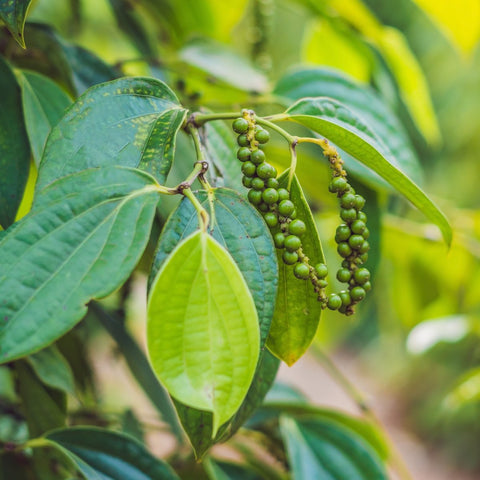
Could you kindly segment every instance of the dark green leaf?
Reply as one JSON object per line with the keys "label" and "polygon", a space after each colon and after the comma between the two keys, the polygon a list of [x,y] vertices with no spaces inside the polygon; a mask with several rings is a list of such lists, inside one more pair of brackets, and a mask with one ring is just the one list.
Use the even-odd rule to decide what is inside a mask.
{"label": "dark green leaf", "polygon": [[[274,93],[289,100],[295,101],[305,97],[316,97],[323,96],[331,98],[346,105],[357,115],[363,118],[381,140],[387,145],[403,171],[416,182],[421,182],[421,168],[416,154],[405,130],[396,115],[377,93],[365,85],[361,85],[349,78],[344,74],[332,69],[318,68],[305,68],[293,72],[283,77],[275,87]],[[346,154],[341,156],[352,171],[361,175],[366,172],[374,173],[355,162],[350,165],[351,156],[345,157]],[[357,172],[359,166],[362,170]]]}
{"label": "dark green leaf", "polygon": [[21,399],[22,407],[28,426],[30,437],[34,438],[52,429],[64,426],[66,419],[66,398],[64,392],[50,388],[42,384],[28,364],[22,360],[15,363],[15,369],[17,376],[18,392]]}
{"label": "dark green leaf", "polygon": [[294,479],[299,480],[310,478],[318,480],[388,480],[385,467],[377,456],[374,450],[352,431],[346,429],[337,424],[324,419],[311,418],[300,420],[295,420],[288,416],[282,416],[280,420],[280,430],[287,449],[288,460]]}
{"label": "dark green leaf", "polygon": [[451,228],[445,216],[420,188],[405,175],[387,147],[356,114],[340,103],[326,98],[318,97],[300,100],[290,107],[286,112],[287,119],[300,123],[323,135],[351,155],[384,178],[399,192],[412,202],[417,208],[439,227],[447,244],[451,244],[452,233]]}
{"label": "dark green leaf", "polygon": [[162,417],[168,424],[179,441],[182,442],[184,437],[176,415],[169,397],[164,389],[155,376],[144,353],[137,343],[127,330],[125,324],[119,319],[109,314],[95,302],[90,303],[90,309],[94,311],[101,323],[117,343],[132,373],[134,378],[142,388]]}
{"label": "dark green leaf", "polygon": [[3,300],[0,305],[0,359],[1,363],[38,351],[72,328],[86,313],[85,304],[92,299],[108,295],[125,281],[138,261],[147,243],[158,197],[155,180],[143,172],[122,167],[106,167],[102,169],[92,169],[62,178],[43,190],[34,203],[32,211],[0,240],[0,296]]}
{"label": "dark green leaf", "polygon": [[5,229],[13,223],[18,209],[22,199],[29,172],[30,162],[30,151],[28,138],[23,119],[21,93],[15,77],[7,63],[0,56],[0,182],[0,225]]}
{"label": "dark green leaf", "polygon": [[[278,250],[279,278],[279,285],[275,311],[266,345],[272,353],[291,366],[303,355],[313,340],[319,323],[321,312],[321,305],[311,283],[307,280],[298,280],[293,273],[293,267],[284,263],[282,259],[282,250]],[[302,247],[305,254],[310,260],[310,264],[314,266],[318,263],[324,263],[324,257],[317,229],[309,207],[297,178],[294,176],[290,189],[290,197],[297,211],[297,217],[305,223],[307,231],[302,238]],[[280,186],[286,188],[288,184],[288,177],[291,170],[286,170],[278,179]]]}
{"label": "dark green leaf", "polygon": [[226,46],[208,39],[194,40],[181,50],[180,56],[185,62],[198,68],[234,87],[241,90],[255,92],[264,92],[267,88],[268,83],[266,77],[258,70],[249,63],[245,58],[240,56]]}
{"label": "dark green leaf", "polygon": [[210,458],[204,461],[204,467],[208,474],[210,480],[262,480],[263,477],[260,476],[246,466],[228,462],[214,460]]}
{"label": "dark green leaf", "polygon": [[37,376],[45,385],[73,394],[75,393],[74,380],[72,371],[68,363],[54,344],[28,357],[27,360]]}
{"label": "dark green leaf", "polygon": [[24,26],[27,13],[31,0],[0,0],[0,19],[4,21],[7,27],[19,45],[25,48],[25,42],[23,34]]}
{"label": "dark green leaf", "polygon": [[145,436],[143,427],[140,421],[132,409],[128,409],[123,412],[121,420],[122,422],[121,429],[123,433],[132,437],[142,443],[145,443]]}
{"label": "dark green leaf", "polygon": [[165,180],[171,166],[175,149],[175,137],[185,118],[186,110],[182,108],[174,94],[165,84],[155,79],[135,77],[120,79],[92,87],[73,104],[62,119],[52,131],[48,139],[44,154],[37,184],[37,191],[60,177],[92,167],[115,165],[140,168],[152,174],[162,184]]}
{"label": "dark green leaf", "polygon": [[147,309],[147,346],[152,368],[172,396],[188,406],[212,412],[213,416],[212,438],[216,435],[219,427],[233,416],[240,407],[252,382],[259,355],[260,335],[257,314],[252,296],[240,271],[228,251],[204,231],[196,231],[177,245],[158,272],[150,290]]}
{"label": "dark green leaf", "polygon": [[66,93],[54,82],[48,78],[40,74],[33,72],[24,71],[17,74],[22,91],[22,97],[26,128],[30,142],[33,158],[38,167],[44,149],[47,137],[52,127],[57,124],[67,108],[72,102]]}
{"label": "dark green leaf", "polygon": [[138,442],[129,436],[99,428],[91,427],[74,427],[54,431],[47,434],[46,438],[54,443],[75,463],[77,467],[88,480],[106,479],[117,480],[180,480],[173,470],[164,462],[154,457]]}

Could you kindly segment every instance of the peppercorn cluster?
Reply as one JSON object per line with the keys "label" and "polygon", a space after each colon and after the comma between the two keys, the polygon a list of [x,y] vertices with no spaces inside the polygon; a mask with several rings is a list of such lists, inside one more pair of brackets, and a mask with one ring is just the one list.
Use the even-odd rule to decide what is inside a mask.
{"label": "peppercorn cluster", "polygon": [[344,259],[342,267],[337,273],[337,279],[348,284],[350,289],[326,296],[328,268],[322,263],[312,267],[302,248],[302,237],[306,231],[306,224],[297,217],[297,212],[288,190],[279,186],[276,169],[267,162],[263,147],[270,139],[269,132],[256,122],[254,112],[244,109],[243,116],[234,120],[232,127],[238,135],[237,140],[238,146],[237,157],[242,163],[242,184],[249,189],[248,199],[262,214],[272,234],[276,249],[283,250],[282,259],[285,264],[293,266],[293,273],[298,279],[310,281],[323,308],[337,310],[348,315],[352,313],[354,305],[364,298],[365,294],[371,287],[369,280],[370,275],[367,269],[357,267],[366,261],[368,248],[368,230],[365,225],[366,217],[362,211],[365,201],[362,196],[356,195],[347,181],[345,171],[341,168],[342,162],[337,156],[332,164],[337,166],[329,190],[338,194],[341,206],[341,217],[346,222],[338,227],[336,237],[339,253]]}

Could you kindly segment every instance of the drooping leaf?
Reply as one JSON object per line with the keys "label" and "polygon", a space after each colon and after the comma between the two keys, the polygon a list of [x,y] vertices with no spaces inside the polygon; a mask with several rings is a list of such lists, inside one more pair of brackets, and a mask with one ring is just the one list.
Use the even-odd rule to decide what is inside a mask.
{"label": "drooping leaf", "polygon": [[131,371],[134,378],[139,384],[154,406],[159,412],[163,419],[170,427],[177,439],[182,443],[184,436],[168,394],[159,382],[152,370],[148,361],[143,351],[128,331],[124,322],[108,313],[96,303],[92,302],[89,307],[97,316],[99,320],[118,345],[121,353],[124,357]]}
{"label": "drooping leaf", "polygon": [[52,127],[57,124],[67,108],[72,102],[66,93],[54,82],[48,78],[35,72],[24,71],[17,74],[22,91],[22,101],[27,133],[29,138],[33,156],[35,163],[38,167],[48,135]]}
{"label": "drooping leaf", "polygon": [[216,435],[219,427],[233,416],[245,398],[253,378],[258,358],[260,336],[256,309],[250,292],[240,271],[227,251],[207,233],[198,231],[181,242],[170,255],[158,273],[150,291],[147,310],[147,342],[150,359],[155,372],[172,396],[184,404],[213,413],[213,428],[212,437]]}
{"label": "drooping leaf", "polygon": [[288,416],[281,416],[280,421],[280,430],[287,449],[288,462],[292,471],[293,478],[297,480],[312,478],[319,480],[387,480],[388,478],[385,467],[380,460],[373,449],[352,431],[346,429],[337,424],[324,419],[322,420],[315,418],[296,420]]}
{"label": "drooping leaf", "polygon": [[8,29],[21,47],[25,48],[25,42],[23,32],[28,9],[31,2],[31,0],[0,0],[0,19],[4,21]]}
{"label": "drooping leaf", "polygon": [[[395,114],[376,92],[365,85],[361,85],[340,72],[332,69],[320,68],[304,68],[292,72],[280,79],[275,88],[274,93],[280,97],[295,101],[307,97],[316,97],[323,96],[331,98],[345,105],[358,116],[363,118],[375,133],[389,149],[403,171],[413,180],[417,182],[421,181],[421,169],[417,156],[404,128]],[[342,155],[348,166],[355,171],[356,161],[351,167],[349,160]],[[362,166],[361,174],[369,170]]]}
{"label": "drooping leaf", "polygon": [[179,103],[173,92],[163,82],[150,78],[133,77],[120,79],[92,87],[71,106],[63,118],[52,131],[48,139],[44,154],[37,184],[37,190],[42,188],[59,177],[93,167],[115,165],[139,168],[152,174],[160,183],[164,183],[171,166],[175,149],[175,135],[185,119],[186,111]]}
{"label": "drooping leaf", "polygon": [[24,415],[27,422],[30,437],[34,438],[52,429],[65,426],[66,417],[66,400],[65,393],[42,384],[29,365],[23,361],[15,362],[15,370],[17,375],[18,389]]}
{"label": "drooping leaf", "polygon": [[23,195],[28,176],[30,164],[30,151],[28,138],[23,119],[21,93],[15,77],[7,63],[0,56],[0,182],[0,225],[5,229],[13,223]]}
{"label": "drooping leaf", "polygon": [[260,476],[255,472],[246,466],[229,462],[214,460],[210,458],[202,462],[210,480],[262,480],[263,476]]}
{"label": "drooping leaf", "polygon": [[100,169],[92,169],[62,178],[40,192],[35,201],[31,212],[0,239],[0,296],[3,300],[0,304],[0,363],[7,362],[42,349],[73,327],[86,313],[85,304],[93,298],[99,298],[109,294],[125,281],[138,261],[148,239],[158,197],[155,180],[146,173],[123,167],[107,167]]}
{"label": "drooping leaf", "polygon": [[[267,341],[267,346],[271,352],[290,366],[294,364],[305,352],[313,340],[318,327],[321,313],[321,305],[311,283],[307,280],[298,280],[293,273],[293,267],[284,263],[282,259],[282,251],[278,249],[279,277],[279,284],[274,316]],[[319,263],[324,263],[324,257],[318,233],[313,217],[298,180],[294,176],[290,189],[290,197],[295,206],[298,218],[306,224],[306,232],[302,237],[302,248],[313,266]],[[289,169],[278,178],[280,187],[286,188],[288,184]]]}
{"label": "drooping leaf", "polygon": [[102,479],[121,480],[127,479],[132,480],[180,480],[168,464],[152,456],[145,447],[133,438],[126,435],[100,428],[92,427],[73,427],[49,432],[45,438],[52,442],[75,463],[77,467],[86,479],[98,480]]}
{"label": "drooping leaf", "polygon": [[264,92],[267,88],[267,80],[265,76],[245,59],[224,45],[207,39],[202,39],[193,41],[186,45],[180,52],[180,58],[187,63],[204,71],[223,81],[229,85],[241,90],[255,92]]}
{"label": "drooping leaf", "polygon": [[404,174],[398,164],[385,145],[360,118],[344,105],[328,98],[317,97],[300,100],[290,107],[286,112],[287,119],[300,123],[323,135],[349,154],[381,176],[440,228],[446,243],[450,246],[452,235],[451,228],[445,216],[418,186]]}

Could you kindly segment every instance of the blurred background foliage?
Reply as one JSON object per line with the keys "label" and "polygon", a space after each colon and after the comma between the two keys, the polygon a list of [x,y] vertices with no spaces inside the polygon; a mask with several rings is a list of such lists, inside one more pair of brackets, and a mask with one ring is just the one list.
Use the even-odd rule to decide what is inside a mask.
{"label": "blurred background foliage", "polygon": [[[475,0],[301,0],[241,0],[226,2],[219,0],[35,0],[30,8],[25,38],[30,50],[23,51],[3,32],[0,36],[0,52],[16,65],[39,71],[55,79],[73,99],[90,85],[122,75],[151,75],[166,81],[192,110],[200,104],[216,111],[253,107],[260,113],[280,112],[286,101],[274,86],[295,67],[332,68],[369,91],[395,116],[418,165],[417,179],[448,215],[456,235],[448,252],[438,231],[386,185],[347,158],[356,188],[367,197],[368,213],[375,237],[369,263],[375,272],[373,293],[352,321],[326,311],[318,335],[318,344],[327,349],[350,348],[368,365],[373,375],[395,392],[408,424],[428,441],[444,449],[459,465],[480,470],[478,451],[480,436],[480,192],[478,185],[480,178],[480,3]],[[336,265],[333,235],[338,220],[334,200],[327,194],[328,168],[319,151],[301,146],[298,172],[312,203],[328,259]],[[288,152],[275,136],[267,154],[282,168],[289,162]],[[34,167],[19,216],[27,212],[36,173]],[[194,157],[190,143],[179,141],[177,157]],[[331,95],[320,82],[314,95]],[[41,24],[54,25],[55,31]]]}

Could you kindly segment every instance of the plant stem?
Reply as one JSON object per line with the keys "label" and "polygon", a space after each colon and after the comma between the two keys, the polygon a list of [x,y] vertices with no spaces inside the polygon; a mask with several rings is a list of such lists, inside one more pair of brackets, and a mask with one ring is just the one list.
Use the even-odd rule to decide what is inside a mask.
{"label": "plant stem", "polygon": [[286,131],[274,123],[268,120],[266,116],[265,118],[255,116],[255,119],[256,123],[266,126],[271,129],[275,131],[285,138],[288,142],[290,145],[296,142],[296,137],[291,135]]}
{"label": "plant stem", "polygon": [[193,193],[190,188],[185,188],[182,193],[186,197],[190,200],[197,212],[199,221],[199,225],[202,230],[206,233],[209,222],[209,216],[207,212]]}
{"label": "plant stem", "polygon": [[344,390],[355,403],[365,418],[377,427],[381,432],[390,453],[390,463],[392,467],[397,473],[401,480],[414,480],[401,456],[394,445],[387,432],[386,428],[369,405],[364,396],[346,376],[341,371],[327,355],[319,349],[315,347],[315,356],[320,360],[324,367],[330,375]]}
{"label": "plant stem", "polygon": [[290,145],[291,161],[289,173],[288,184],[287,189],[290,191],[291,186],[295,173],[297,163],[296,142],[290,143]]}
{"label": "plant stem", "polygon": [[242,116],[242,112],[231,112],[219,113],[205,114],[197,112],[191,115],[192,120],[191,120],[194,125],[198,127],[202,125],[207,122],[217,120],[232,120]]}

